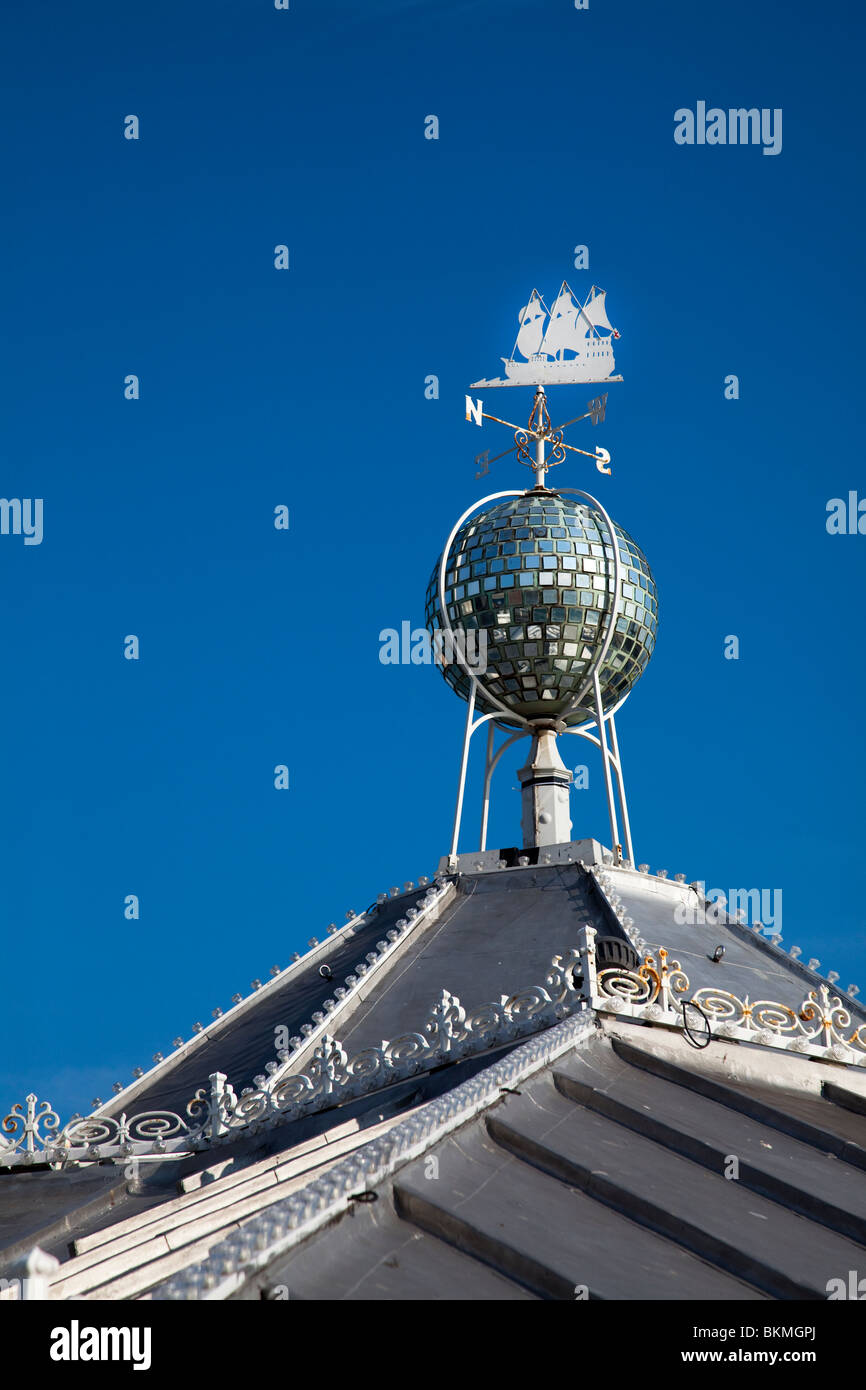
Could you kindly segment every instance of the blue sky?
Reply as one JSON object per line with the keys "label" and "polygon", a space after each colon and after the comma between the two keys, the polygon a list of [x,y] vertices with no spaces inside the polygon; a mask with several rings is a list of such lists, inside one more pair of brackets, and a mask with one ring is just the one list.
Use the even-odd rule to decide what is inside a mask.
{"label": "blue sky", "polygon": [[[482,490],[524,486],[530,477],[506,459],[476,483],[474,454],[508,447],[506,432],[465,424],[462,398],[470,381],[496,372],[533,285],[550,300],[561,281],[606,287],[624,384],[611,387],[607,421],[585,439],[612,452],[610,479],[575,458],[555,481],[595,492],[647,553],[660,593],[659,646],[619,721],[638,859],[716,886],[783,890],[783,936],[848,980],[866,981],[864,934],[862,624],[866,537],[826,534],[827,500],[866,488],[858,417],[862,366],[862,10],[852,4],[649,4],[628,0],[465,0],[292,1],[288,13],[263,0],[135,6],[51,3],[7,7],[3,51],[3,497],[45,499],[43,544],[0,535],[4,748],[0,822],[4,979],[1,1097],[10,1104],[32,1089],[66,1113],[88,1105],[259,976],[392,885],[434,870],[449,841],[464,708],[433,669],[379,663],[379,630],[421,622],[428,574],[454,519]],[[783,109],[783,151],[674,144],[674,110],[707,105]],[[518,843],[517,753],[500,774],[489,843]],[[574,834],[608,838],[599,776],[573,799]],[[523,420],[531,392],[488,393],[487,409]],[[477,778],[471,779],[463,848],[477,835]],[[562,418],[585,406],[584,388],[560,388]],[[576,244],[590,246],[589,271],[572,269]],[[140,661],[123,659],[125,635],[140,637]],[[290,270],[274,269],[274,245],[290,246]],[[123,399],[126,374],[140,376],[140,400]],[[274,790],[275,765],[290,767],[290,790]],[[140,920],[124,920],[125,895],[140,897]],[[125,115],[140,117],[140,139],[123,139]],[[723,659],[726,635],[739,635],[740,660]],[[290,508],[290,530],[273,530],[276,505]],[[426,115],[439,116],[440,139],[424,140]],[[740,400],[724,399],[727,374],[739,376]],[[439,400],[424,399],[427,375],[440,377]]]}

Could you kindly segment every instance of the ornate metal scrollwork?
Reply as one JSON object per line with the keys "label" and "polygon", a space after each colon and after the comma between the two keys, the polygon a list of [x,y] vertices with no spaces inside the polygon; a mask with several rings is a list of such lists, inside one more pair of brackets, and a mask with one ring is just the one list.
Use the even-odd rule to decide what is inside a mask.
{"label": "ornate metal scrollwork", "polygon": [[323,1033],[305,1071],[287,1074],[282,1070],[237,1095],[223,1074],[215,1072],[187,1105],[187,1119],[168,1111],[143,1112],[136,1115],[75,1117],[61,1130],[57,1114],[33,1094],[12,1108],[0,1125],[0,1167],[46,1162],[57,1164],[146,1153],[176,1155],[226,1140],[241,1131],[285,1121],[370,1092],[440,1064],[445,1056],[458,1058],[551,1026],[570,1014],[585,1010],[618,1014],[681,1030],[696,1045],[707,1046],[711,1035],[762,1044],[826,1060],[866,1064],[866,1024],[849,1033],[852,1019],[842,1000],[822,985],[809,993],[799,1010],[771,1000],[750,1001],[713,986],[689,994],[689,979],[663,947],[633,970],[619,964],[597,970],[594,929],[586,925],[578,932],[578,946],[553,957],[544,980],[468,1010],[447,990],[441,991],[418,1030],[349,1056],[340,1040]]}

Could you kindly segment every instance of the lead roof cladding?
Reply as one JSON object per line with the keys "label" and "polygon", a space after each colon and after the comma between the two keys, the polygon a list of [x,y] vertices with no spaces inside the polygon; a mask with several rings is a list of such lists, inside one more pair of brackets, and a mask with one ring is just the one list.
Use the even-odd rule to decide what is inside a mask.
{"label": "lead roof cladding", "polygon": [[[829,1281],[862,1266],[866,1236],[866,1116],[856,1110],[862,1099],[835,1088],[846,1109],[816,1094],[806,1098],[769,1085],[760,1105],[731,1078],[709,1080],[685,1042],[671,1061],[658,1058],[635,1029],[635,1043],[598,1035],[563,1054],[377,1187],[375,1200],[355,1207],[247,1277],[232,1297],[346,1300],[498,1299],[825,1300]],[[729,1154],[739,1155],[739,1181],[727,1181],[724,1168]],[[791,1104],[809,1109],[808,1122],[792,1116]]]}
{"label": "lead roof cladding", "polygon": [[[302,961],[289,974],[236,1012],[232,1009],[206,1029],[192,1049],[169,1058],[130,1096],[122,1095],[104,1106],[104,1113],[133,1115],[145,1110],[166,1109],[182,1114],[199,1087],[206,1085],[210,1074],[220,1070],[237,1091],[253,1084],[254,1077],[276,1059],[275,1028],[284,1024],[292,1036],[307,1022],[358,963],[421,897],[425,890],[417,890],[382,903],[352,936],[337,936],[326,955],[318,951],[308,963]],[[322,962],[329,965],[333,976],[325,980],[318,971]]]}
{"label": "lead roof cladding", "polygon": [[[689,886],[621,869],[607,869],[613,885],[610,891],[618,893],[651,954],[663,945],[680,963],[689,979],[691,992],[711,985],[741,997],[778,1001],[798,1011],[808,993],[823,981],[791,955],[748,927],[729,920],[720,924],[693,919],[693,910],[704,905]],[[845,1005],[857,1021],[866,1019],[866,1008],[852,997],[845,996]],[[722,962],[716,965],[710,960],[717,945],[726,947]],[[831,993],[840,993],[838,985],[833,985]]]}
{"label": "lead roof cladding", "polygon": [[[599,902],[590,881],[574,867],[567,872],[502,872],[490,883],[476,876],[457,880],[457,897],[419,925],[410,927],[406,950],[370,973],[377,982],[368,1001],[336,1016],[331,1031],[354,1051],[366,1045],[366,1036],[375,1037],[375,1046],[403,1031],[416,1031],[443,987],[470,1004],[511,993],[528,981],[543,980],[553,954],[576,941],[577,927],[599,915]],[[105,1107],[105,1114],[134,1113],[163,1108],[180,1113],[213,1071],[221,1071],[238,1092],[275,1059],[275,1027],[285,1026],[290,1036],[297,1035],[376,943],[419,901],[422,891],[382,903],[351,937],[336,940],[331,951],[293,969],[284,982],[266,990],[234,1019],[231,1013],[217,1021],[189,1052],[167,1060],[129,1096],[120,1095]],[[318,970],[323,961],[329,965],[332,977],[324,980]]]}
{"label": "lead roof cladding", "polygon": [[[424,920],[411,926],[398,953],[369,971],[363,997],[337,1009],[329,1028],[351,1054],[421,1027],[443,988],[471,1008],[533,984],[543,984],[552,957],[576,944],[578,928],[589,922],[602,935],[623,933],[589,873],[577,863],[458,875],[455,896]],[[274,1029],[282,1024],[295,1036],[370,950],[421,897],[418,891],[381,904],[351,937],[335,939],[332,950],[294,968],[287,979],[247,1002],[248,1006],[219,1020],[189,1052],[167,1060],[130,1097],[122,1096],[105,1108],[108,1114],[166,1108],[181,1112],[213,1071],[222,1071],[238,1092],[275,1060]],[[679,924],[677,907],[697,905],[697,896],[688,886],[624,870],[608,870],[649,951],[665,946],[689,976],[691,991],[712,984],[744,998],[776,1000],[797,1009],[817,981],[810,971],[738,924]],[[713,964],[710,958],[717,944],[726,945],[722,964]],[[332,968],[329,980],[318,974],[323,960]],[[852,1012],[866,1019],[866,1011],[851,1001]]]}

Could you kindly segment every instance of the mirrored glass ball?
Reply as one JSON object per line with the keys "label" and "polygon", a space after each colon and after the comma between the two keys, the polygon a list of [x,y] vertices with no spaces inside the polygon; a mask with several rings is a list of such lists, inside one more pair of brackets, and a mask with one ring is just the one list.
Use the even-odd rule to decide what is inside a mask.
{"label": "mirrored glass ball", "polygon": [[499,711],[488,694],[506,708],[497,722],[517,728],[519,720],[508,720],[510,710],[526,719],[561,720],[572,727],[595,718],[592,686],[583,689],[604,643],[616,597],[613,637],[598,674],[605,713],[620,703],[644,671],[655,645],[658,609],[656,587],[645,556],[629,535],[614,522],[621,567],[618,595],[614,595],[614,552],[607,524],[595,506],[548,492],[531,493],[508,499],[468,519],[453,541],[445,576],[445,607],[457,640],[452,646],[445,636],[438,595],[439,560],[433,569],[426,597],[426,622],[436,645],[442,647],[444,678],[461,697],[468,700],[471,681],[454,657],[454,649],[464,655],[480,680],[475,709],[484,714]]}

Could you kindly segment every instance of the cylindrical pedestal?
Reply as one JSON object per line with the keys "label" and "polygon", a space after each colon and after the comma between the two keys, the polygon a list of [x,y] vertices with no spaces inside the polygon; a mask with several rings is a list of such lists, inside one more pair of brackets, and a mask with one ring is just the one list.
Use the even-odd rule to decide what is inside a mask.
{"label": "cylindrical pedestal", "polygon": [[560,758],[555,731],[550,727],[534,730],[529,761],[518,772],[522,793],[522,828],[524,848],[568,843],[571,838],[572,823],[570,818],[569,791],[572,775]]}

